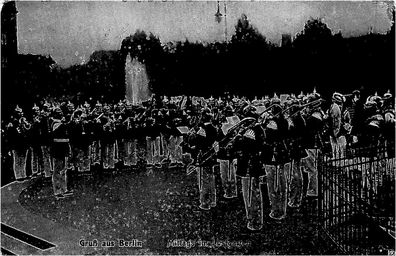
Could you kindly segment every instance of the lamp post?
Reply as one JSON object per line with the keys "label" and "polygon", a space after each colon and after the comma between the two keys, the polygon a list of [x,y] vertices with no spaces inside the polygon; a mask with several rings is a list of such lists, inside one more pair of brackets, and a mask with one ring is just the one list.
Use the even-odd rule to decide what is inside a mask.
{"label": "lamp post", "polygon": [[220,23],[222,18],[222,15],[220,11],[220,5],[218,0],[217,3],[217,11],[215,15],[215,21],[218,23]]}
{"label": "lamp post", "polygon": [[225,38],[226,44],[228,39],[227,28],[227,10],[226,1],[224,1],[224,9],[225,25]]}
{"label": "lamp post", "polygon": [[[225,0],[224,2],[224,15],[225,27],[224,34],[226,43],[228,39],[227,30],[227,8]],[[218,23],[220,23],[222,19],[223,14],[220,11],[220,1],[217,1],[217,12],[215,14],[215,21]]]}

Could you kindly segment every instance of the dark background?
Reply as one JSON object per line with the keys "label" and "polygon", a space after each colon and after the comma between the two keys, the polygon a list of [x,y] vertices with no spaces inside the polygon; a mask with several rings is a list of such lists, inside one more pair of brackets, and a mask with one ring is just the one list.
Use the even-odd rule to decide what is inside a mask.
{"label": "dark background", "polygon": [[58,66],[50,56],[30,55],[17,54],[16,41],[16,21],[12,21],[13,9],[4,7],[2,11],[2,77],[1,98],[3,119],[7,118],[9,111],[14,109],[16,103],[30,108],[33,103],[41,101],[45,98],[62,98],[79,102],[90,98],[111,101],[117,101],[124,98],[125,90],[125,58],[128,53],[137,58],[146,65],[152,91],[158,94],[215,96],[222,95],[224,91],[250,97],[286,93],[311,92],[315,86],[317,91],[326,97],[335,91],[350,93],[355,89],[361,89],[363,96],[377,92],[382,95],[389,89],[393,93],[395,89],[395,43],[394,22],[390,31],[385,34],[370,33],[357,37],[344,38],[340,32],[335,34],[319,19],[309,19],[302,30],[297,36],[283,35],[281,46],[275,45],[266,40],[265,35],[260,34],[244,14],[237,22],[233,36],[228,42],[203,43],[184,41],[170,42],[165,45],[155,36],[149,32],[138,31],[123,40],[120,49],[116,51],[98,51],[93,53],[86,64],[62,68]]}

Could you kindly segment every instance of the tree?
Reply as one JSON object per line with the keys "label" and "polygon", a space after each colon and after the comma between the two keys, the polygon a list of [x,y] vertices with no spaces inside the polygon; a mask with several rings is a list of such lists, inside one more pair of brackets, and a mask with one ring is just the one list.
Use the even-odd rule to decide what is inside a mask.
{"label": "tree", "polygon": [[308,49],[317,50],[322,47],[328,45],[332,37],[332,32],[324,22],[320,19],[315,19],[311,18],[305,23],[303,31],[297,34],[294,40],[293,45],[297,47]]}
{"label": "tree", "polygon": [[232,37],[231,41],[233,44],[236,43],[254,43],[252,42],[266,43],[266,38],[260,33],[259,33],[257,29],[251,25],[246,15],[242,14],[241,18],[239,18],[235,27],[235,33]]}
{"label": "tree", "polygon": [[89,79],[89,86],[93,93],[100,93],[108,97],[112,97],[111,101],[112,100],[118,100],[124,97],[125,89],[125,80],[124,71],[125,59],[122,59],[120,51],[96,51],[91,55],[89,60],[87,64],[86,63]]}
{"label": "tree", "polygon": [[265,38],[255,27],[251,25],[246,15],[242,14],[240,18],[239,18],[235,27],[235,33],[231,39],[231,45],[229,53],[232,63],[227,63],[231,74],[233,74],[231,88],[231,92],[234,92],[242,94],[247,94],[252,93],[264,85],[265,81],[264,76],[261,76],[263,70],[267,70],[268,60],[268,52],[269,46]]}

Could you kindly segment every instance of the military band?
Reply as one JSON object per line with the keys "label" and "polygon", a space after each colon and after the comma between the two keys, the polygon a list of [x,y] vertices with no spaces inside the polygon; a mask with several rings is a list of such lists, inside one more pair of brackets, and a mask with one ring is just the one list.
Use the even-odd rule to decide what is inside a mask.
{"label": "military band", "polygon": [[[261,230],[267,217],[277,221],[286,218],[288,207],[301,207],[304,196],[318,196],[318,157],[327,144],[331,145],[331,156],[335,159],[343,158],[348,147],[370,145],[394,144],[395,119],[394,98],[388,91],[382,98],[376,94],[369,97],[365,103],[361,102],[359,90],[347,96],[335,92],[329,102],[314,90],[306,95],[290,95],[282,100],[276,95],[250,101],[244,97],[226,95],[219,99],[196,97],[154,97],[141,105],[133,105],[126,100],[113,104],[101,102],[80,104],[68,102],[46,102],[40,106],[34,104],[30,119],[18,105],[6,129],[12,149],[14,174],[17,182],[29,178],[26,170],[31,170],[31,177],[38,176],[52,177],[54,195],[59,199],[74,194],[70,188],[68,172],[89,173],[98,169],[111,170],[119,167],[130,168],[142,163],[151,170],[164,167],[185,167],[188,174],[196,174],[199,194],[199,208],[207,211],[217,206],[217,200],[229,200],[241,195],[245,208],[247,229],[252,230]],[[216,188],[216,183],[221,183],[221,194]],[[388,151],[388,155],[394,157],[394,152]],[[386,165],[395,166],[393,160]],[[215,179],[218,170],[220,181]]]}

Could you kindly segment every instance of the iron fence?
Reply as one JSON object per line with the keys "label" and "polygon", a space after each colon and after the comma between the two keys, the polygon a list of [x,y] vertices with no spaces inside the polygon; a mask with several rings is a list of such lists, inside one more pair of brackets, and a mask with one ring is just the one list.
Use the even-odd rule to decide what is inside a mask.
{"label": "iron fence", "polygon": [[377,147],[352,148],[342,153],[336,158],[327,154],[321,154],[318,159],[319,173],[319,193],[318,202],[320,230],[320,235],[325,236],[335,244],[342,254],[387,254],[395,250],[395,168],[394,145]]}

